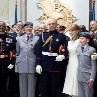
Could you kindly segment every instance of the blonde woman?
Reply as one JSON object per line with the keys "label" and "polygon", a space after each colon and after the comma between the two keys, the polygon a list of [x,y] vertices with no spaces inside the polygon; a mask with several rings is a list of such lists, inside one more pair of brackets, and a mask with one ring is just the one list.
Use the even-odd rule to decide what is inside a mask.
{"label": "blonde woman", "polygon": [[78,65],[78,61],[76,51],[77,46],[78,48],[79,42],[79,38],[78,40],[79,36],[80,28],[77,24],[73,24],[70,29],[70,34],[72,39],[68,42],[68,46],[69,56],[69,61],[67,67],[66,76],[63,89],[63,93],[70,95],[74,97],[77,97],[78,95],[78,86],[77,77]]}

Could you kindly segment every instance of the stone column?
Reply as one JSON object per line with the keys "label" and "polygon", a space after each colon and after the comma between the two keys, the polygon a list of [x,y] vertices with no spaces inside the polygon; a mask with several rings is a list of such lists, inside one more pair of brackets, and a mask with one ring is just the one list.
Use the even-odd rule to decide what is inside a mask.
{"label": "stone column", "polygon": [[24,24],[27,20],[27,0],[20,0],[20,19]]}
{"label": "stone column", "polygon": [[97,21],[97,5],[96,7],[97,3],[97,0],[93,0],[95,1],[95,17]]}

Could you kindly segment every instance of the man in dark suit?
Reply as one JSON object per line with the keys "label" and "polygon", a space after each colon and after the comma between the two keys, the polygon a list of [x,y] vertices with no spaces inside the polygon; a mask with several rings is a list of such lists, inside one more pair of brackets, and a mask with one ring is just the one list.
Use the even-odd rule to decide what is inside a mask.
{"label": "man in dark suit", "polygon": [[[42,75],[39,77],[41,77],[40,81],[41,85],[40,90],[41,88],[40,92],[41,90],[41,96],[44,97],[55,97],[57,96],[57,92],[59,84],[58,84],[60,77],[60,73],[62,68],[62,64],[60,64],[62,60],[63,59],[64,59],[64,56],[62,56],[61,60],[57,60],[57,58],[56,58],[59,54],[59,49],[60,45],[65,45],[65,52],[64,52],[65,54],[66,55],[67,52],[67,45],[66,36],[61,33],[57,32],[56,28],[57,26],[57,20],[53,19],[49,19],[48,22],[49,32],[46,32],[41,35],[39,39],[36,53],[36,58],[37,56],[36,61],[37,59],[36,64],[37,64],[36,68],[36,72]],[[66,56],[65,55],[65,58],[66,58]],[[65,66],[65,63],[64,64]]]}

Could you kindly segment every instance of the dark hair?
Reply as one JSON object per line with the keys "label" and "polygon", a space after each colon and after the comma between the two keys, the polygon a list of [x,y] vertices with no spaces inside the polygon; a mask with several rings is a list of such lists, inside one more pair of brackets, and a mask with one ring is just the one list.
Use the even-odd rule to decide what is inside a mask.
{"label": "dark hair", "polygon": [[60,25],[59,29],[60,27],[60,31],[63,31],[67,28],[64,26]]}
{"label": "dark hair", "polygon": [[80,28],[81,32],[85,32],[86,30],[86,29],[85,25],[80,25]]}
{"label": "dark hair", "polygon": [[5,27],[10,31],[11,28],[8,26]]}
{"label": "dark hair", "polygon": [[13,28],[16,24],[13,24],[12,27]]}
{"label": "dark hair", "polygon": [[30,25],[33,27],[33,23],[31,22],[26,22],[24,25],[24,27]]}

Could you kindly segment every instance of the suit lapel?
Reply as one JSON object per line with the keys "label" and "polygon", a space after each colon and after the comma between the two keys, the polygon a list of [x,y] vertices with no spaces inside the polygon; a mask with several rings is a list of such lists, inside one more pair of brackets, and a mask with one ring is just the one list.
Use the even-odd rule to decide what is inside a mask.
{"label": "suit lapel", "polygon": [[23,35],[22,38],[22,42],[23,40],[26,44],[27,43],[27,39],[26,35]]}

